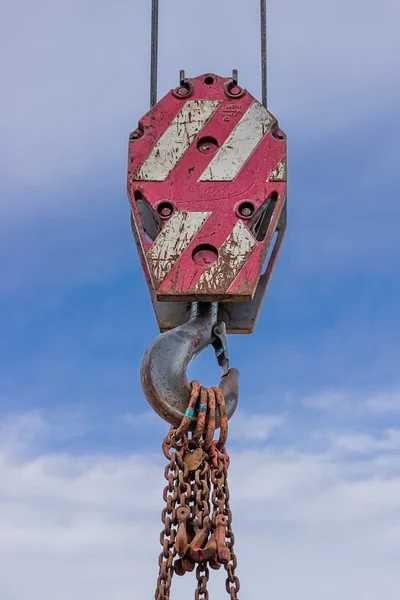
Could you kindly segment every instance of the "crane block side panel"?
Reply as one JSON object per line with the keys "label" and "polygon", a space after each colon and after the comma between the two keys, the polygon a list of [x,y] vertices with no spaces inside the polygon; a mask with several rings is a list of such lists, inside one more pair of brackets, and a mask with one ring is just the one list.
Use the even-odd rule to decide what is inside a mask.
{"label": "crane block side panel", "polygon": [[286,138],[273,115],[248,92],[229,79],[210,74],[186,81],[159,101],[140,121],[138,129],[131,134],[129,144],[128,193],[132,208],[132,224],[146,277],[157,301],[251,301],[254,296],[270,246],[286,201],[287,160],[286,155]]}

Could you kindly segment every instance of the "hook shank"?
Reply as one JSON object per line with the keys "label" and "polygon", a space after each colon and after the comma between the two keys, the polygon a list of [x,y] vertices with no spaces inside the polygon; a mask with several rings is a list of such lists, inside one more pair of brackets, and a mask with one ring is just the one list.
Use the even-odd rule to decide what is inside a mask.
{"label": "hook shank", "polygon": [[[150,346],[144,355],[141,367],[141,380],[143,389],[148,401],[155,411],[165,420],[175,426],[179,426],[184,416],[190,398],[191,388],[186,372],[189,364],[194,357],[213,342],[213,329],[217,322],[218,303],[193,303],[191,317],[188,322],[159,336]],[[222,377],[219,385],[225,397],[228,419],[232,416],[236,408],[238,400],[238,380],[239,374],[236,369],[229,369],[228,373]]]}

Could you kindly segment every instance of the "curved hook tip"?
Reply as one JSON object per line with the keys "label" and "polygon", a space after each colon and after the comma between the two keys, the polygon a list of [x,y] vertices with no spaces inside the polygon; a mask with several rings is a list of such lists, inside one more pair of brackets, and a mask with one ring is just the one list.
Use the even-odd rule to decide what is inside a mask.
{"label": "curved hook tip", "polygon": [[[191,387],[186,372],[191,359],[214,341],[214,326],[217,321],[217,304],[211,303],[196,303],[192,308],[192,315],[188,322],[159,336],[150,346],[144,355],[141,367],[141,380],[143,390],[148,401],[155,411],[165,420],[175,426],[179,426],[183,418],[190,399]],[[232,417],[238,402],[238,369],[229,369],[228,373],[223,376],[219,385],[225,397],[228,418]]]}
{"label": "curved hook tip", "polygon": [[[162,364],[155,360],[153,344],[147,351],[144,356],[141,367],[141,382],[144,393],[149,403],[158,415],[173,426],[180,426],[190,399],[191,389],[191,385],[180,369],[179,386],[175,385],[170,376],[162,367]],[[226,411],[229,420],[237,408],[239,396],[239,370],[232,368],[221,378],[219,386],[224,395],[226,403]],[[219,426],[219,420],[217,417],[217,426]]]}
{"label": "curved hook tip", "polygon": [[225,399],[227,414],[229,420],[237,408],[239,397],[239,371],[234,368],[230,368],[227,374],[222,377],[219,386],[224,395]]}

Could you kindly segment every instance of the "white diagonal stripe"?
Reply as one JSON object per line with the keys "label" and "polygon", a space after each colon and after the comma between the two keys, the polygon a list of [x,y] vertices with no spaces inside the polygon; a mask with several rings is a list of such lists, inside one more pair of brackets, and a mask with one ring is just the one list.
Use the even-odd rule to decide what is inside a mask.
{"label": "white diagonal stripe", "polygon": [[198,134],[218,107],[221,101],[197,100],[190,100],[185,103],[181,110],[158,141],[140,168],[135,177],[136,180],[147,181],[165,181],[173,169],[182,157]]}
{"label": "white diagonal stripe", "polygon": [[266,108],[257,101],[254,101],[212,160],[200,177],[198,181],[231,181],[236,177],[244,165],[270,128],[273,122],[273,118]]}
{"label": "white diagonal stripe", "polygon": [[221,248],[219,250],[219,256],[218,260],[205,270],[200,277],[194,290],[199,292],[210,293],[219,291],[222,285],[226,290],[236,277],[257,245],[253,237],[241,220],[239,220]]}
{"label": "white diagonal stripe", "polygon": [[150,272],[152,276],[154,285],[157,286],[164,280],[205,222],[212,212],[174,212],[172,216],[161,231],[147,253],[147,260]]}

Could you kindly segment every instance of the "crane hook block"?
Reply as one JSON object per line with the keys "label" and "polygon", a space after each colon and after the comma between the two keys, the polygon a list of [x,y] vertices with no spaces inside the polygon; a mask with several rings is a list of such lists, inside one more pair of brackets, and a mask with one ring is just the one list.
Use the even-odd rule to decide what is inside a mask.
{"label": "crane hook block", "polygon": [[167,94],[140,120],[138,128],[129,135],[128,192],[131,205],[132,228],[160,329],[166,331],[187,322],[190,317],[188,302],[219,302],[219,319],[225,322],[229,333],[250,333],[254,327],[283,237],[286,224],[286,138],[273,115],[246,90],[239,86],[236,79],[209,74],[190,79],[182,78],[179,86]]}

